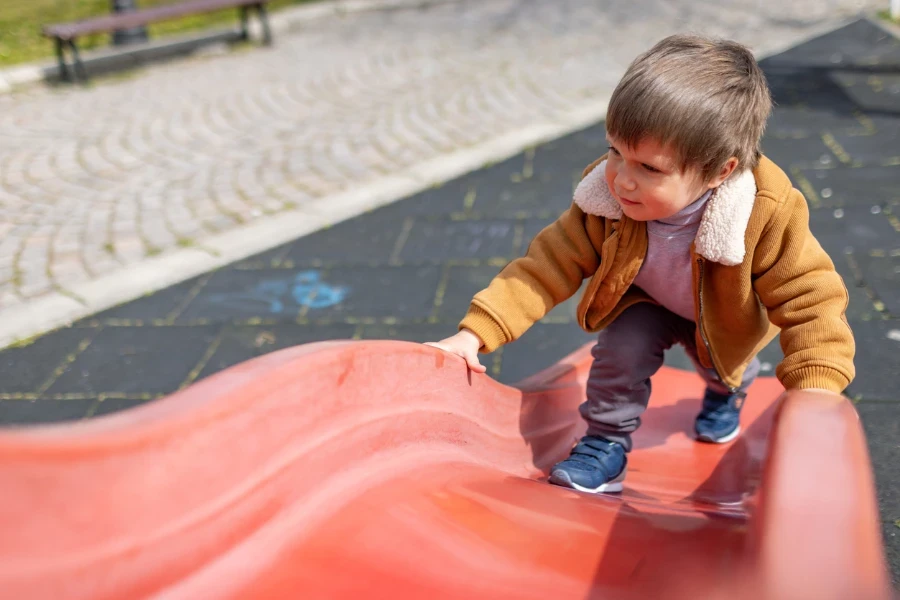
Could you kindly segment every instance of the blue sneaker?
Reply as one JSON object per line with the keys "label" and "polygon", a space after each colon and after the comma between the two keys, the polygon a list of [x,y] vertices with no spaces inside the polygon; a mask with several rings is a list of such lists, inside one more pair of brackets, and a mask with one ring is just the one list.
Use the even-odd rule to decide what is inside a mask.
{"label": "blue sneaker", "polygon": [[702,408],[695,421],[695,432],[698,440],[711,443],[726,443],[736,438],[740,432],[739,416],[746,395],[742,393],[727,395],[707,390],[704,397]]}
{"label": "blue sneaker", "polygon": [[553,467],[551,471],[549,481],[554,484],[590,493],[609,492],[622,492],[627,460],[624,448],[619,444],[597,436],[585,436],[573,449],[569,457]]}

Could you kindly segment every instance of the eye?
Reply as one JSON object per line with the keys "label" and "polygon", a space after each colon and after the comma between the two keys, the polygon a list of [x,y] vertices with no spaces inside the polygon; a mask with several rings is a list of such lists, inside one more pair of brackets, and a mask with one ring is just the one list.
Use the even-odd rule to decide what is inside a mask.
{"label": "eye", "polygon": [[618,155],[619,153],[617,149],[614,146],[610,145],[609,144],[608,149],[611,154]]}
{"label": "eye", "polygon": [[643,163],[642,162],[642,166],[647,170],[654,173],[659,173],[662,172],[658,169],[650,165]]}

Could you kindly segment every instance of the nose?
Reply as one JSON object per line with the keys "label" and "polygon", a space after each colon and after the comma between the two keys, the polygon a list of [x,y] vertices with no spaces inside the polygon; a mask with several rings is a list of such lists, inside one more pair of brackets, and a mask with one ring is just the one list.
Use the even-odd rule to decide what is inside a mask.
{"label": "nose", "polygon": [[614,182],[617,188],[629,192],[633,191],[637,188],[636,181],[629,175],[627,167],[623,166],[617,171]]}

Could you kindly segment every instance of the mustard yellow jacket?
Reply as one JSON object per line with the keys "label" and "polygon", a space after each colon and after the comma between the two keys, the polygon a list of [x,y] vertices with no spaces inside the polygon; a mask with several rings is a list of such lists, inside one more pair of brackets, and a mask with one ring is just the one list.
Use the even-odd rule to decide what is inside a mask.
{"label": "mustard yellow jacket", "polygon": [[[810,232],[807,202],[779,167],[763,156],[757,169],[733,175],[711,195],[691,250],[697,346],[700,361],[706,368],[715,368],[725,384],[736,389],[748,362],[778,334],[785,357],[775,372],[786,389],[816,387],[842,392],[854,376],[855,341],[845,316],[849,295],[829,256]],[[558,304],[575,294],[585,278],[591,277],[577,310],[578,323],[588,332],[600,331],[632,304],[653,299],[632,284],[647,253],[648,240],[646,223],[625,217],[605,182],[605,156],[586,168],[570,209],[536,236],[525,255],[509,263],[487,287],[476,295],[459,327],[473,331],[483,340],[482,352],[489,352],[520,337],[525,331]]]}

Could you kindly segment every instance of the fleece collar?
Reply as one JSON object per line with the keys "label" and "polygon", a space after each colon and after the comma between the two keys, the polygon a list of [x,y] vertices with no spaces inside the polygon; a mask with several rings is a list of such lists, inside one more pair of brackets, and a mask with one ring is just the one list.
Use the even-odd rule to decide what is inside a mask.
{"label": "fleece collar", "polygon": [[[738,265],[743,261],[745,254],[745,232],[751,216],[757,189],[752,171],[746,170],[738,174],[733,175],[715,190],[707,203],[695,240],[696,252],[708,260],[728,266]],[[622,209],[611,193],[605,179],[605,159],[579,183],[574,194],[575,203],[586,213],[610,219],[621,219],[623,215]]]}

